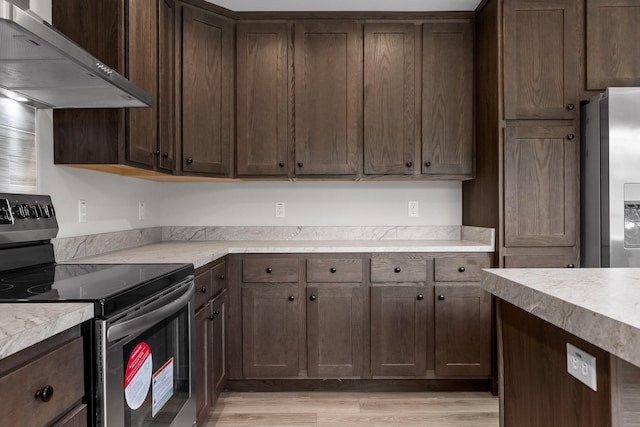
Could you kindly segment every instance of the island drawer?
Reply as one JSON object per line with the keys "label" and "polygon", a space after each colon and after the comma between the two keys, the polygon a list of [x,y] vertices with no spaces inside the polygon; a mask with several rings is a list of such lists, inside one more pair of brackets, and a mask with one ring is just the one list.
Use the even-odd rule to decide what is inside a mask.
{"label": "island drawer", "polygon": [[490,268],[490,259],[488,255],[460,255],[462,256],[436,258],[434,261],[434,277],[436,282],[476,282],[481,280],[481,268]]}
{"label": "island drawer", "polygon": [[195,276],[194,280],[195,294],[195,308],[197,309],[205,305],[211,298],[211,270],[207,270],[202,273]]}
{"label": "island drawer", "polygon": [[226,264],[223,262],[211,268],[212,292],[212,298],[219,294],[222,290],[226,288]]}
{"label": "island drawer", "polygon": [[425,282],[427,279],[427,262],[431,262],[431,260],[423,259],[384,258],[383,258],[371,259],[371,282],[375,283],[386,282]]}
{"label": "island drawer", "polygon": [[318,282],[339,283],[361,283],[363,278],[362,263],[362,259],[358,258],[348,259],[350,258],[324,258],[322,259],[308,259],[306,264],[307,268],[307,282],[312,283]]}
{"label": "island drawer", "polygon": [[298,282],[299,278],[299,264],[297,258],[279,258],[259,257],[243,258],[242,273],[242,278],[244,283],[291,283]]}

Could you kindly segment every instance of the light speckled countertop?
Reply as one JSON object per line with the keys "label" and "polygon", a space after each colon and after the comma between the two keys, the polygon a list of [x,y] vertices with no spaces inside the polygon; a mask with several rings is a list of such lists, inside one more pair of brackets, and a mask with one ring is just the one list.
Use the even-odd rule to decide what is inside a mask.
{"label": "light speckled countertop", "polygon": [[640,268],[620,268],[588,269],[487,269],[482,272],[482,287],[494,295],[599,347],[620,358],[640,367]]}
{"label": "light speckled countertop", "polygon": [[459,240],[425,241],[382,241],[378,240],[352,241],[244,241],[169,241],[131,248],[89,257],[79,258],[66,262],[75,263],[154,263],[177,262],[192,263],[197,268],[231,253],[316,253],[403,252],[493,252],[493,246],[471,241]]}
{"label": "light speckled countertop", "polygon": [[0,359],[10,355],[64,331],[92,318],[94,314],[93,304],[89,303],[16,303],[14,304],[0,304]]}

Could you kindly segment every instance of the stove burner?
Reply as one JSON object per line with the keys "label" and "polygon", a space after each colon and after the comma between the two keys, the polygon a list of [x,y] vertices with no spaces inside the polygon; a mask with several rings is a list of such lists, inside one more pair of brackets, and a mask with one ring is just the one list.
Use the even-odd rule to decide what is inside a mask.
{"label": "stove burner", "polygon": [[44,282],[50,285],[53,280],[55,269],[52,267],[45,267],[36,271],[25,272],[23,271],[19,271],[7,274],[0,277],[0,281],[12,286],[15,285],[43,284]]}
{"label": "stove burner", "polygon": [[51,291],[51,284],[49,283],[47,284],[36,285],[28,288],[27,291],[30,294],[40,294],[45,293]]}
{"label": "stove burner", "polygon": [[11,284],[0,284],[0,291],[6,291],[11,289],[15,286]]}

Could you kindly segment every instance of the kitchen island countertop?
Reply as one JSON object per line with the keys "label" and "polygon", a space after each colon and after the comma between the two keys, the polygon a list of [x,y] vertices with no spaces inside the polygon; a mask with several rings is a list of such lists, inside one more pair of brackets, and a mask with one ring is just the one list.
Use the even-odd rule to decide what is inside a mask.
{"label": "kitchen island countertop", "polygon": [[585,340],[628,362],[640,367],[640,268],[585,268],[583,269],[487,269],[482,271],[482,287],[499,298],[516,306],[564,330]]}

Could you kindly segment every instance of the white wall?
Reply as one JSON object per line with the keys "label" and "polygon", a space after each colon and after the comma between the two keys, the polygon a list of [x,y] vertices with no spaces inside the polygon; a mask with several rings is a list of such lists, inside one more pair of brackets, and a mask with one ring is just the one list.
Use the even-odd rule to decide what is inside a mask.
{"label": "white wall", "polygon": [[[54,165],[53,150],[52,111],[39,110],[36,117],[36,137],[38,149],[38,191],[45,194],[51,194],[57,210],[60,228],[59,237],[64,237],[163,225],[433,225],[460,225],[462,213],[460,182],[240,182],[220,183],[161,183]],[[88,223],[78,223],[78,199],[86,200],[88,207]],[[31,3],[39,6],[37,12],[46,20],[51,16],[50,0]],[[419,218],[408,218],[407,205],[408,200],[420,201]],[[274,206],[275,201],[286,202],[286,218],[275,218]],[[145,201],[146,221],[138,221],[138,201]]]}

